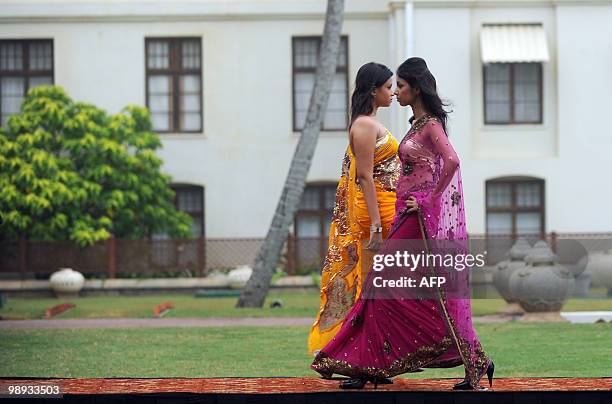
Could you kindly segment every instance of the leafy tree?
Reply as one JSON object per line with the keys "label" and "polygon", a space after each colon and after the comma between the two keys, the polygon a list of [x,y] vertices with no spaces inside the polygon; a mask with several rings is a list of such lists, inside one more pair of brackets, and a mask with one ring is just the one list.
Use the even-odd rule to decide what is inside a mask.
{"label": "leafy tree", "polygon": [[160,171],[162,162],[155,151],[162,146],[157,134],[153,132],[148,111],[139,106],[128,106],[119,114],[111,115],[91,104],[73,101],[59,86],[43,86],[31,90],[22,105],[20,113],[10,117],[6,127],[0,129],[0,238],[9,239],[70,240],[80,246],[88,246],[114,235],[119,238],[144,238],[155,232],[164,232],[173,237],[189,237],[191,217],[176,210],[172,202],[173,192],[169,186],[171,178]]}

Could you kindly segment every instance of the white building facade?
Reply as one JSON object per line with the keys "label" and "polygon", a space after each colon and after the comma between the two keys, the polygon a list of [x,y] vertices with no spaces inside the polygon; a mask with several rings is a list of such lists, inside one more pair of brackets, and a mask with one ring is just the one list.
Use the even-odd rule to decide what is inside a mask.
{"label": "white building facade", "polygon": [[[115,114],[128,104],[149,105],[163,144],[164,171],[172,176],[179,194],[178,207],[192,213],[197,222],[193,230],[210,238],[261,238],[268,229],[299,135],[299,127],[307,104],[326,5],[323,0],[172,0],[127,0],[110,2],[95,0],[0,0],[1,87],[3,119],[16,109],[26,87],[52,82],[65,88],[73,99],[91,102]],[[544,0],[417,0],[413,1],[347,0],[343,33],[343,51],[326,118],[308,179],[309,186],[294,230],[298,237],[324,236],[347,139],[346,114],[356,72],[365,62],[376,61],[395,69],[407,56],[422,56],[436,77],[441,96],[452,102],[449,135],[461,159],[469,231],[473,233],[612,232],[612,214],[602,211],[612,196],[610,186],[612,134],[604,119],[609,115],[608,97],[612,90],[612,1]],[[395,105],[378,115],[399,140],[407,130],[409,113]],[[36,77],[20,78],[13,74],[25,65],[45,72]]]}

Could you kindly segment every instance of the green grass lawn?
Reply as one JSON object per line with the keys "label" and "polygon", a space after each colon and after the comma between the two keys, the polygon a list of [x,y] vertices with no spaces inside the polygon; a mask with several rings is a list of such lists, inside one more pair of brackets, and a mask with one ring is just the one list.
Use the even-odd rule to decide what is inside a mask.
{"label": "green grass lawn", "polygon": [[[0,329],[0,377],[147,377],[316,376],[309,368],[310,358],[306,350],[307,327],[224,327],[220,328],[106,329]],[[603,377],[612,375],[612,324],[529,324],[508,323],[480,325],[476,327],[486,352],[495,360],[497,377],[534,376]],[[447,377],[463,377],[463,372],[461,367],[450,369],[438,369],[407,375],[416,378]]]}
{"label": "green grass lawn", "polygon": [[[118,296],[86,297],[69,300],[49,298],[42,299],[10,298],[0,312],[0,316],[23,318],[43,318],[45,309],[64,302],[74,302],[77,307],[58,316],[55,318],[146,318],[152,316],[152,307],[169,300],[176,307],[168,313],[166,317],[314,317],[319,307],[319,292],[315,290],[271,291],[263,309],[234,309],[236,297],[195,298],[190,295]],[[563,307],[563,311],[612,311],[612,299],[572,299]],[[506,303],[500,299],[473,299],[472,304],[474,316],[492,314],[504,307]],[[279,309],[269,309],[269,303],[275,299],[282,299],[284,306]]]}
{"label": "green grass lawn", "polygon": [[[0,316],[32,318],[43,318],[45,309],[64,302],[73,302],[77,307],[61,314],[55,318],[143,318],[152,317],[152,310],[154,306],[170,300],[175,306],[165,317],[309,317],[314,316],[318,309],[319,301],[319,294],[315,291],[295,290],[297,291],[277,291],[270,293],[263,308],[248,308],[238,309],[234,308],[237,297],[194,298],[190,295],[178,294],[168,295],[83,297],[75,299],[56,299],[52,298],[38,299],[8,299],[5,305],[0,311]],[[270,309],[269,304],[275,299],[282,299],[284,308],[276,309]]]}

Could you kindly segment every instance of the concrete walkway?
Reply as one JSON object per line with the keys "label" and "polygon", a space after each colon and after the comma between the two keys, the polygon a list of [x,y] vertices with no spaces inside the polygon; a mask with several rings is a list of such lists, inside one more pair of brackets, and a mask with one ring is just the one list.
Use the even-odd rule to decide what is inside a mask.
{"label": "concrete walkway", "polygon": [[254,318],[256,317],[243,317],[241,318],[129,318],[105,319],[51,319],[21,320],[6,320],[0,321],[0,329],[51,328],[153,328],[178,327],[210,327],[243,326],[311,326],[314,319],[308,318],[282,317]]}
{"label": "concrete walkway", "polygon": [[[58,329],[77,328],[154,328],[177,327],[215,327],[238,326],[311,326],[315,319],[306,317],[243,317],[239,318],[141,318],[75,319],[43,319],[21,320],[0,320],[0,329],[11,329],[54,328]],[[474,323],[502,323],[515,320],[514,316],[498,315],[473,317]]]}

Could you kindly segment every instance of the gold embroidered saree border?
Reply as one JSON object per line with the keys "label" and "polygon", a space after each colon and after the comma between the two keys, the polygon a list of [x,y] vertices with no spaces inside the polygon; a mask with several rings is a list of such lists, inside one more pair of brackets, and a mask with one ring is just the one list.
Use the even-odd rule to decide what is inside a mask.
{"label": "gold embroidered saree border", "polygon": [[391,366],[387,368],[369,367],[362,367],[354,366],[345,361],[331,358],[323,351],[316,356],[311,366],[316,371],[325,377],[330,377],[334,374],[338,374],[356,378],[361,377],[376,377],[383,378],[392,377],[404,373],[416,372],[420,368],[425,367],[445,352],[451,346],[452,342],[450,338],[445,337],[438,342],[428,346],[422,346],[418,350],[403,357],[395,360]]}

